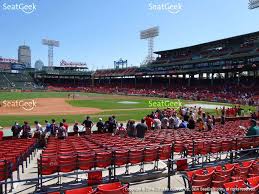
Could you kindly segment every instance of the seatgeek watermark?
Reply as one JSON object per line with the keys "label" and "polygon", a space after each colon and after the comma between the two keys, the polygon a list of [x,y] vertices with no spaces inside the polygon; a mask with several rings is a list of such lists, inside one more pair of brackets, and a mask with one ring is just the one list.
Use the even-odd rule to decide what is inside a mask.
{"label": "seatgeek watermark", "polygon": [[22,12],[26,14],[30,14],[36,11],[36,4],[34,3],[29,4],[21,3],[17,3],[9,4],[5,2],[5,3],[2,4],[2,9],[5,11],[13,11]]}
{"label": "seatgeek watermark", "polygon": [[172,108],[177,110],[178,109],[183,106],[182,102],[178,99],[177,101],[165,100],[149,100],[148,103],[149,108]]}
{"label": "seatgeek watermark", "polygon": [[26,111],[32,111],[36,106],[36,101],[34,100],[5,100],[1,102],[0,103],[0,107],[5,108],[18,108],[22,109]]}
{"label": "seatgeek watermark", "polygon": [[180,12],[181,11],[183,7],[181,2],[172,2],[156,3],[150,2],[148,5],[148,9],[151,11],[157,12],[166,11],[172,14],[176,14]]}

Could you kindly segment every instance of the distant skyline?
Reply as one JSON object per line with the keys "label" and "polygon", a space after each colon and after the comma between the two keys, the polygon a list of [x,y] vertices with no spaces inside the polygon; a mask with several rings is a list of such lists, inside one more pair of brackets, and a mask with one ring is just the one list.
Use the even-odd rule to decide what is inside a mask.
{"label": "distant skyline", "polygon": [[[113,61],[121,59],[128,60],[128,65],[139,66],[145,58],[147,54],[147,41],[140,39],[139,35],[140,31],[154,26],[160,26],[160,33],[159,37],[155,38],[155,51],[172,49],[189,46],[248,33],[259,31],[259,9],[248,10],[248,0],[219,0],[215,1],[193,0],[87,0],[66,1],[62,0],[0,0],[0,56],[7,58],[18,58],[18,46],[25,44],[31,47],[32,61],[32,67],[34,67],[34,63],[39,59],[43,61],[46,66],[48,63],[48,47],[41,44],[42,37],[60,41],[60,47],[54,49],[54,65],[59,66],[59,62],[62,60],[78,62],[86,62],[90,70],[104,68],[113,68]],[[18,10],[15,4],[32,5],[31,9]]]}

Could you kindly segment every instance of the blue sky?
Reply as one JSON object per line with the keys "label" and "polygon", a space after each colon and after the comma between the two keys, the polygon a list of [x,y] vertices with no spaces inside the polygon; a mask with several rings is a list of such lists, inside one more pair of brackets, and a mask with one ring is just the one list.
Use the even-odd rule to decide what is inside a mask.
{"label": "blue sky", "polygon": [[[31,47],[32,53],[32,64],[38,59],[43,60],[44,64],[47,64],[47,47],[41,44],[41,39],[45,37],[52,39],[60,40],[60,47],[54,49],[54,64],[58,65],[62,59],[70,61],[86,62],[90,69],[113,67],[113,61],[120,58],[127,59],[129,64],[138,66],[143,60],[147,54],[147,41],[139,40],[139,31],[154,26],[160,26],[160,36],[155,39],[155,50],[164,50],[187,46],[214,40],[252,32],[259,30],[259,9],[251,10],[248,9],[248,0],[134,0],[23,0],[0,0],[0,56],[8,58],[17,58],[17,50],[19,45],[25,43]],[[9,4],[22,3],[26,4],[35,3],[36,9],[32,14],[26,14],[17,10],[8,11],[3,8],[4,3]],[[153,5],[159,5],[167,3],[172,4],[180,3],[182,7],[181,11],[176,14],[169,13],[167,10],[158,11],[150,10],[150,2]]]}

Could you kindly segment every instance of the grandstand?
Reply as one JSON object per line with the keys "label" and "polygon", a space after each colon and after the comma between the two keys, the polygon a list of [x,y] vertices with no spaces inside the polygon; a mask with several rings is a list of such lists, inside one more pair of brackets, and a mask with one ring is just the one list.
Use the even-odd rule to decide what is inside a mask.
{"label": "grandstand", "polygon": [[0,85],[0,89],[8,89],[6,90],[13,89],[19,89],[26,90],[39,89],[40,87],[36,84],[34,79],[27,73],[11,73],[3,72],[1,73],[0,74],[0,78],[1,82]]}
{"label": "grandstand", "polygon": [[117,69],[108,69],[96,70],[95,72],[79,71],[79,69],[70,69],[66,70],[58,67],[50,72],[43,71],[35,73],[35,77],[47,85],[53,83],[70,83],[70,87],[85,86],[107,85],[114,84],[120,87],[131,87],[140,88],[144,84],[147,86],[161,88],[161,86],[168,88],[181,84],[186,87],[205,85],[206,87],[215,86],[232,82],[239,86],[243,83],[250,83],[250,85],[258,85],[259,42],[259,32],[255,32],[242,35],[214,41],[197,45],[176,49],[155,52],[158,56],[156,60],[150,64],[144,67],[133,67]]}

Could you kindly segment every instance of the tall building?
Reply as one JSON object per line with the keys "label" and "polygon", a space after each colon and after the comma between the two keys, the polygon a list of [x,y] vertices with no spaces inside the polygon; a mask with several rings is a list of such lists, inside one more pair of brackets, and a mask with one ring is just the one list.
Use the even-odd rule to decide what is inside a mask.
{"label": "tall building", "polygon": [[31,66],[31,51],[29,46],[23,45],[21,46],[19,46],[18,51],[18,62],[26,65],[27,68],[30,68]]}
{"label": "tall building", "polygon": [[35,63],[35,69],[40,70],[42,70],[42,68],[44,65],[44,64],[41,60],[37,60]]}

